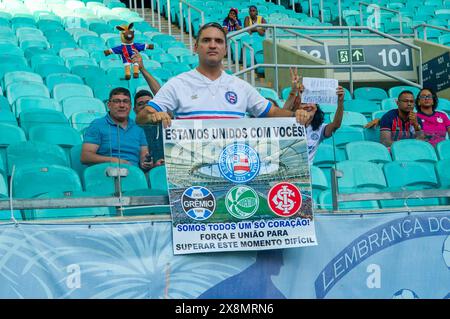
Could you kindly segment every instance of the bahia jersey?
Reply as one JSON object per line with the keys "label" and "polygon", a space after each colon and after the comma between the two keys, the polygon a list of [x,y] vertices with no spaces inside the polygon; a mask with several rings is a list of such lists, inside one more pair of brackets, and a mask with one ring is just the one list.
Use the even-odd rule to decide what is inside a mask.
{"label": "bahia jersey", "polygon": [[219,78],[213,81],[209,79],[195,69],[190,71],[183,73],[171,79],[163,86],[149,103],[151,107],[158,111],[166,112],[169,111],[174,113],[176,119],[230,119],[243,118],[248,113],[255,117],[264,117],[269,111],[272,104],[259,94],[257,90],[248,83],[235,76],[223,72]]}
{"label": "bahia jersey", "polygon": [[132,44],[123,44],[110,49],[112,53],[119,54],[121,55],[123,64],[124,63],[131,63],[131,57],[134,53],[131,48],[134,48],[140,52],[146,49],[146,44],[140,43],[134,43]]}

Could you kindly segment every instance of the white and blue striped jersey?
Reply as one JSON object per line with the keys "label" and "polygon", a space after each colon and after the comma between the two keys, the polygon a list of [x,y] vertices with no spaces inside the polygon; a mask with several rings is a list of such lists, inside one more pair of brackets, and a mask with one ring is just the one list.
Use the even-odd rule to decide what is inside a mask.
{"label": "white and blue striped jersey", "polygon": [[171,79],[163,86],[149,103],[149,105],[156,110],[165,112],[172,111],[177,119],[225,119],[242,118],[247,113],[255,117],[265,117],[273,105],[267,100],[253,87],[249,83],[223,71],[220,77],[213,82],[195,69],[190,71],[183,73]]}

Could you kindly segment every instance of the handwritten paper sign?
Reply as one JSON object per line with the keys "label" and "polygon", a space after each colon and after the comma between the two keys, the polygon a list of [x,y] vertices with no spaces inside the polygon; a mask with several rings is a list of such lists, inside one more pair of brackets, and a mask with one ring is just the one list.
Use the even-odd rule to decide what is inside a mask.
{"label": "handwritten paper sign", "polygon": [[318,78],[314,78],[304,77],[303,80],[304,90],[301,97],[301,102],[304,103],[327,104],[333,104],[337,105],[337,99],[336,90],[338,86],[338,82],[336,79]]}

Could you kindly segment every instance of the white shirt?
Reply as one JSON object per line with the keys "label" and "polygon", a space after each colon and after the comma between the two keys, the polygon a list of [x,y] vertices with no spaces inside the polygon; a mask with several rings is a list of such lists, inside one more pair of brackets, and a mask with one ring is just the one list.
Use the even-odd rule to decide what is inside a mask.
{"label": "white shirt", "polygon": [[322,123],[320,127],[316,130],[313,130],[311,125],[310,124],[307,128],[306,126],[307,141],[308,155],[308,160],[311,166],[313,163],[313,161],[318,148],[320,143],[325,137],[325,128],[328,124]]}
{"label": "white shirt", "polygon": [[272,104],[259,94],[257,90],[248,83],[235,76],[230,75],[223,71],[220,77],[213,82],[195,69],[190,71],[183,73],[169,80],[158,92],[154,98],[148,104],[158,111],[172,111],[177,119],[201,119],[240,118],[244,117],[247,112],[256,117],[264,117],[269,111]]}

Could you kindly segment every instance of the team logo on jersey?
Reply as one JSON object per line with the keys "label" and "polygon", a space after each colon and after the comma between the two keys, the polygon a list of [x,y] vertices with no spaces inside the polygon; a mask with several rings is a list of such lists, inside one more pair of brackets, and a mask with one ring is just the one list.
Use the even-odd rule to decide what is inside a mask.
{"label": "team logo on jersey", "polygon": [[231,104],[236,104],[238,100],[237,95],[235,92],[231,91],[227,91],[225,94],[225,97],[227,101]]}
{"label": "team logo on jersey", "polygon": [[270,190],[268,194],[267,200],[270,208],[276,215],[283,217],[288,217],[292,216],[297,213],[301,206],[302,202],[302,197],[300,192],[298,188],[294,185],[290,183],[285,182],[281,182],[273,186]]}
{"label": "team logo on jersey", "polygon": [[212,216],[215,210],[216,205],[216,201],[212,193],[207,188],[200,186],[192,186],[184,191],[181,197],[181,204],[184,211],[189,217],[193,219],[198,221],[202,221],[207,219]]}
{"label": "team logo on jersey", "polygon": [[229,190],[225,197],[225,205],[228,212],[233,216],[239,219],[247,219],[255,214],[259,206],[259,198],[256,192],[251,188],[247,186],[243,185],[239,185],[234,187]]}
{"label": "team logo on jersey", "polygon": [[443,123],[443,119],[441,117],[437,117],[437,119],[436,119],[438,123],[441,123],[439,124]]}
{"label": "team logo on jersey", "polygon": [[234,183],[246,183],[254,179],[258,175],[260,168],[260,160],[256,151],[248,145],[239,143],[234,143],[236,144],[229,145],[223,149],[219,157],[219,162],[218,164],[221,175],[228,180]]}
{"label": "team logo on jersey", "polygon": [[315,141],[317,141],[319,139],[319,135],[316,133],[312,133],[311,135],[311,139]]}

